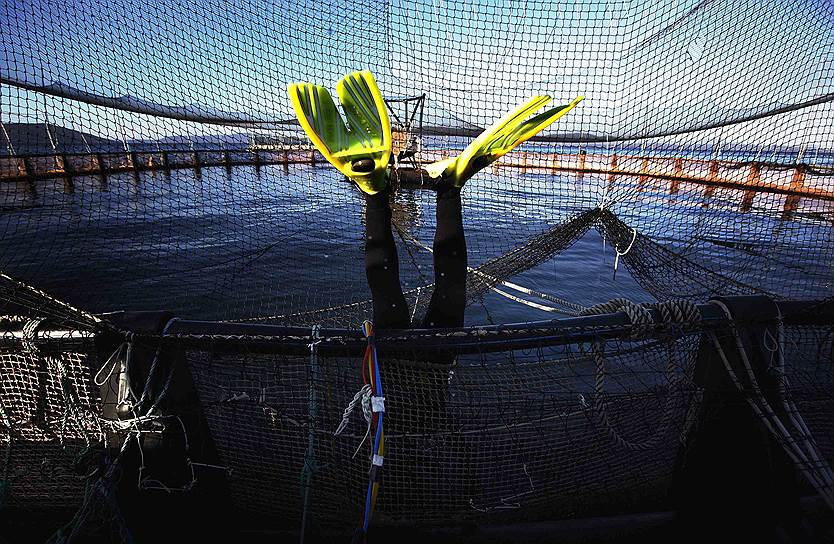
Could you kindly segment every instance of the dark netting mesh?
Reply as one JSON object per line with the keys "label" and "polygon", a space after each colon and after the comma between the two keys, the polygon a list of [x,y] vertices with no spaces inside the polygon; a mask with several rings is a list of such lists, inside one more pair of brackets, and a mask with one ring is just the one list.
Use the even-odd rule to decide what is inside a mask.
{"label": "dark netting mesh", "polygon": [[[807,441],[814,443],[794,462],[803,493],[828,493],[820,482],[834,460],[834,330],[829,309],[786,313],[784,323],[762,332],[759,320],[718,321],[680,306],[658,305],[659,312],[684,310],[685,316],[642,322],[634,306],[621,306],[632,318],[611,318],[580,326],[534,323],[510,329],[405,332],[379,339],[386,414],[384,474],[373,519],[376,527],[513,523],[669,509],[692,449],[703,448],[708,428],[755,403],[754,418],[765,429],[779,419],[787,430],[771,427],[775,454]],[[82,535],[102,527],[117,531],[123,527],[123,503],[115,499],[114,473],[141,490],[185,491],[217,470],[227,475],[230,507],[248,519],[268,519],[276,527],[295,531],[303,525],[334,534],[349,534],[363,514],[368,480],[371,402],[363,384],[360,356],[327,354],[334,349],[350,351],[362,341],[351,335],[272,328],[219,332],[195,321],[179,330],[169,322],[166,337],[132,337],[111,355],[87,331],[57,331],[46,322],[5,318],[0,396],[6,433],[0,439],[8,507],[40,509],[48,505],[76,505],[80,509],[61,534]],[[134,383],[135,396],[154,400],[147,414],[115,420],[98,416],[116,405],[115,397],[100,401],[98,386],[117,383],[129,366],[135,372],[143,348],[154,357],[146,380]],[[204,415],[218,457],[207,464],[192,433],[184,442],[181,434],[197,405]],[[196,395],[189,403],[170,399],[177,386],[170,375],[190,375]],[[726,356],[741,395],[731,383],[716,387],[713,376]],[[170,432],[176,437],[167,458],[158,457],[156,440]],[[734,347],[735,338],[759,338],[763,346]],[[743,357],[748,357],[759,382],[749,382]],[[756,367],[757,348],[770,366],[764,373]],[[164,353],[179,353],[181,363],[159,358]],[[133,472],[128,459],[138,455],[141,462]],[[718,445],[722,451],[738,447],[730,442]],[[719,366],[705,365],[709,352]]]}
{"label": "dark netting mesh", "polygon": [[[2,490],[2,507],[8,505],[36,506],[45,510],[57,507],[76,507],[82,502],[87,478],[94,469],[95,464],[87,464],[99,439],[98,408],[98,389],[93,387],[92,378],[96,358],[91,359],[92,341],[88,333],[87,338],[69,339],[40,346],[34,351],[23,351],[19,342],[4,341],[0,353],[0,421],[3,425],[3,457],[0,474],[9,487]],[[6,318],[2,325],[11,325]]]}
{"label": "dark netting mesh", "polygon": [[[298,127],[285,87],[292,81],[313,81],[331,88],[342,75],[357,68],[371,69],[389,106],[396,150],[417,139],[416,156],[401,163],[401,170],[452,155],[516,103],[545,91],[561,104],[582,93],[586,101],[542,134],[471,179],[464,190],[464,217],[470,265],[503,282],[530,270],[550,281],[515,281],[519,286],[586,306],[619,295],[663,298],[679,292],[698,300],[715,293],[762,292],[786,299],[832,296],[832,108],[834,61],[829,29],[833,14],[829,2],[597,2],[339,2],[199,2],[199,8],[161,1],[146,5],[111,0],[99,2],[6,2],[2,8],[0,80],[3,155],[0,159],[0,270],[88,311],[163,308],[197,318],[305,323],[356,325],[368,316],[370,294],[362,271],[362,196],[318,155]],[[645,291],[596,294],[579,291],[557,273],[560,250],[573,241],[562,227],[594,209],[606,210],[627,229],[612,239],[610,220],[603,223],[609,255],[627,250],[624,261]],[[434,231],[434,193],[404,180],[394,196],[403,285],[415,301],[433,285],[429,247]],[[514,320],[541,319],[542,308],[532,305],[511,314]],[[469,324],[490,322],[488,307],[469,310]],[[684,275],[695,270],[706,281],[693,289]],[[469,280],[500,288],[494,280],[472,272]],[[484,290],[476,287],[469,302],[483,300]],[[563,307],[531,296],[540,306]],[[510,289],[510,294],[529,300],[531,295]]]}
{"label": "dark netting mesh", "polygon": [[[497,357],[461,357],[453,368],[399,359],[386,359],[384,377],[387,402],[385,489],[378,506],[380,519],[402,522],[418,517],[425,522],[536,520],[592,515],[628,507],[656,508],[666,496],[691,394],[692,342],[682,338],[675,355],[656,343],[635,349],[610,345],[606,378],[608,416],[616,432],[636,443],[636,447],[618,446],[592,413],[596,364],[590,354],[566,348],[510,352]],[[343,359],[319,359],[318,374],[311,374],[309,357],[295,358],[258,355],[221,355],[197,351],[188,355],[202,399],[210,399],[209,424],[232,474],[232,490],[236,505],[300,524],[303,501],[286,499],[298,496],[298,478],[307,460],[309,404],[298,401],[316,391],[314,517],[320,522],[351,528],[363,509],[368,460],[365,455],[352,456],[362,442],[368,426],[358,407],[339,437],[332,436],[357,389],[357,362]],[[676,385],[670,390],[667,379],[670,374]]]}
{"label": "dark netting mesh", "polygon": [[[260,1],[0,0],[0,508],[74,508],[53,540],[70,541],[103,524],[128,541],[129,509],[115,488],[130,478],[130,493],[189,494],[201,482],[224,479],[234,512],[265,517],[291,530],[352,530],[365,512],[372,443],[365,411],[374,422],[362,374],[363,340],[355,329],[374,313],[364,265],[366,199],[308,140],[294,114],[286,85],[307,80],[332,88],[345,73],[368,68],[376,78],[391,119],[394,150],[404,157],[392,166],[390,207],[403,288],[413,323],[420,323],[435,289],[432,248],[438,197],[420,167],[457,155],[484,129],[531,95],[547,92],[560,105],[584,94],[584,101],[546,130],[472,176],[461,192],[468,259],[465,329],[379,333],[381,375],[387,391],[385,468],[373,523],[383,525],[523,522],[670,509],[673,486],[717,415],[741,406],[798,475],[802,493],[814,491],[834,510],[833,322],[827,305],[834,301],[834,4],[821,0],[494,1],[482,0]],[[709,317],[692,309],[717,296],[765,296],[782,304],[821,303],[805,313],[763,314],[761,323],[712,303]]]}

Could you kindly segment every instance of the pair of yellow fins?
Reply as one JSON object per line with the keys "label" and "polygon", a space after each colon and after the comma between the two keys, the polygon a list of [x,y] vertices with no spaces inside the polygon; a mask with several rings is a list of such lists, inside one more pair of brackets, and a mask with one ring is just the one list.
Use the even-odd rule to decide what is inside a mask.
{"label": "pair of yellow fins", "polygon": [[[309,83],[294,83],[289,85],[288,91],[300,124],[314,145],[331,164],[355,183],[364,192],[372,195],[384,190],[388,181],[388,170],[392,149],[391,127],[384,100],[371,73],[366,70],[345,75],[335,86],[345,114],[344,121],[326,87]],[[431,178],[443,180],[459,188],[478,171],[540,132],[576,106],[584,98],[580,95],[568,104],[551,109],[527,119],[534,112],[552,100],[548,95],[537,95],[515,108],[483,132],[456,157],[429,164],[424,168]]]}

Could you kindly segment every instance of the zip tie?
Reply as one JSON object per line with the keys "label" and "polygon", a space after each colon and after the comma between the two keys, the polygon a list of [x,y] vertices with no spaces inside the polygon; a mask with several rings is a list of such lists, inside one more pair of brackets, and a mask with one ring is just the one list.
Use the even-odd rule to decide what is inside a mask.
{"label": "zip tie", "polygon": [[318,346],[322,341],[320,335],[320,325],[314,325],[311,330],[311,337],[315,340],[307,345],[311,352],[311,356],[314,356]]}
{"label": "zip tie", "polygon": [[636,239],[637,233],[636,229],[631,228],[633,234],[632,239],[626,250],[621,253],[615,244],[615,250],[616,254],[614,264],[614,277],[616,277],[616,273],[618,268],[619,257],[624,256],[630,252]]}

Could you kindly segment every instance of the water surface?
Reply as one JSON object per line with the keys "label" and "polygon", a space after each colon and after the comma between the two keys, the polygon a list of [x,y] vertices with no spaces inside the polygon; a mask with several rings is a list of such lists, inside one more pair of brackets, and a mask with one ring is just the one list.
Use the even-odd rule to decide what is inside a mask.
{"label": "water surface", "polygon": [[[329,167],[294,166],[216,168],[114,175],[103,181],[97,177],[77,178],[71,192],[61,179],[36,182],[34,190],[23,183],[0,184],[0,270],[89,311],[169,309],[184,317],[207,319],[249,319],[287,315],[369,299],[363,266],[363,197]],[[576,216],[581,212],[603,204],[637,232],[707,268],[785,296],[807,298],[832,295],[834,208],[831,202],[803,199],[787,208],[784,195],[759,194],[746,204],[743,191],[720,188],[708,195],[704,186],[684,183],[673,190],[668,182],[504,168],[485,171],[469,182],[464,191],[464,210],[470,266],[477,266]],[[520,285],[586,306],[623,296],[639,302],[654,299],[651,293],[633,279],[622,259],[615,274],[616,248],[593,228],[563,253],[542,256],[536,265],[510,279]],[[431,255],[409,238],[430,246],[434,230],[434,192],[404,188],[397,196],[393,214],[403,239],[398,239],[403,289],[408,290],[432,282]],[[467,324],[514,322],[552,318],[558,316],[490,292],[467,310]]]}

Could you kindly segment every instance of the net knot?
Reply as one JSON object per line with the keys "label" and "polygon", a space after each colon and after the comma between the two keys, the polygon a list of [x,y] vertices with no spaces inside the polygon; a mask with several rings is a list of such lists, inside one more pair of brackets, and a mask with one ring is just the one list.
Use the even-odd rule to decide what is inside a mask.
{"label": "net knot", "polygon": [[625,298],[616,298],[606,302],[592,306],[582,311],[579,315],[582,316],[599,315],[617,312],[622,312],[626,314],[632,326],[632,331],[631,336],[635,338],[643,336],[648,329],[654,324],[654,320],[650,311],[645,305],[635,303]]}
{"label": "net knot", "polygon": [[693,324],[698,324],[701,320],[701,313],[696,304],[691,301],[682,299],[673,299],[656,303],[651,306],[660,314],[662,323]]}
{"label": "net knot", "polygon": [[370,384],[365,384],[354,396],[343,412],[342,419],[333,436],[339,436],[347,426],[351,415],[357,404],[361,404],[364,417],[367,423],[370,423],[372,415],[371,398],[371,388]]}

